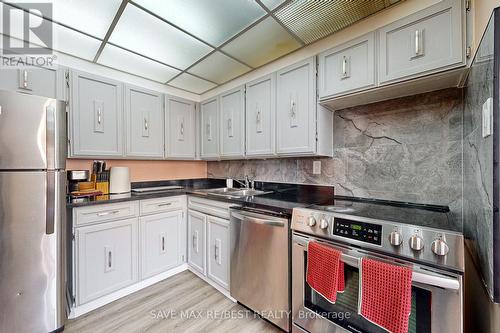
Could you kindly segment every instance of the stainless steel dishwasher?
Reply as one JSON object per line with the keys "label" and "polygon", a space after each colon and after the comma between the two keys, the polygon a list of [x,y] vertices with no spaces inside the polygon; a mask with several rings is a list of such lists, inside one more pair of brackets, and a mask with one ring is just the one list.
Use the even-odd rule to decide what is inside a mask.
{"label": "stainless steel dishwasher", "polygon": [[289,332],[290,326],[291,291],[290,286],[290,232],[288,216],[268,211],[242,207],[244,208],[231,208],[230,235],[230,282],[230,295],[240,303],[258,313],[263,317],[282,329]]}

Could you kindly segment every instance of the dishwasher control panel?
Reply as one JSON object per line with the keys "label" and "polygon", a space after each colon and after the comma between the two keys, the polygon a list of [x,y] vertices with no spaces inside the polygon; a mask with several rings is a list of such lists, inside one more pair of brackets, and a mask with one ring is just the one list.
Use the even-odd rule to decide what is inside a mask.
{"label": "dishwasher control panel", "polygon": [[357,240],[372,244],[381,245],[382,243],[382,226],[380,225],[369,223],[354,221],[349,220],[341,218],[334,218],[334,227],[332,231],[333,235],[335,235]]}

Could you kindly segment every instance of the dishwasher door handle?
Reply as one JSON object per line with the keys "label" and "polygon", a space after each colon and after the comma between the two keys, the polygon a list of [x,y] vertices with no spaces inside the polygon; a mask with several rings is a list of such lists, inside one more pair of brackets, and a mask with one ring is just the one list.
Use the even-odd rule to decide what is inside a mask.
{"label": "dishwasher door handle", "polygon": [[232,216],[244,222],[254,223],[259,224],[273,226],[280,227],[284,227],[285,223],[283,222],[271,220],[262,219],[254,217],[248,216],[243,215],[238,213],[232,212],[231,215]]}

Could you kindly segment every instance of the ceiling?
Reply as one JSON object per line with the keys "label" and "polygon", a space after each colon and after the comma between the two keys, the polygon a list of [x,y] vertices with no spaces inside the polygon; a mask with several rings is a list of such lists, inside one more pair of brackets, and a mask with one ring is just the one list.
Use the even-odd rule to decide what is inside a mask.
{"label": "ceiling", "polygon": [[[42,18],[54,22],[54,50],[191,92],[201,94],[237,77],[312,43],[402,0],[335,0],[325,1],[303,0],[107,0],[53,0],[53,15]],[[27,4],[3,1],[4,5],[22,9]],[[11,37],[22,38],[22,34],[10,33]],[[40,16],[31,15],[40,21]]]}

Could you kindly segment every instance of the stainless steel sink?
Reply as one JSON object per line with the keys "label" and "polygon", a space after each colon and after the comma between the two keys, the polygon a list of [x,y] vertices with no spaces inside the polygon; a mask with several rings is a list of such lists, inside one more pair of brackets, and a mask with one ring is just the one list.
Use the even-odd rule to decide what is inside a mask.
{"label": "stainless steel sink", "polygon": [[204,193],[211,195],[220,196],[231,198],[241,198],[245,197],[256,196],[270,193],[272,192],[268,192],[259,190],[252,189],[230,188],[217,188],[213,189],[198,190],[197,192]]}

